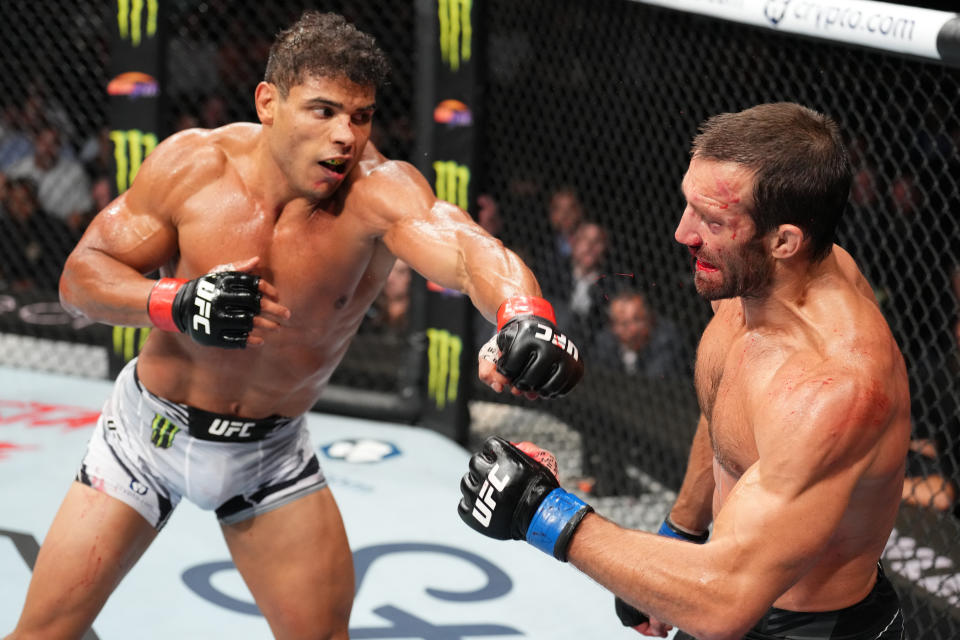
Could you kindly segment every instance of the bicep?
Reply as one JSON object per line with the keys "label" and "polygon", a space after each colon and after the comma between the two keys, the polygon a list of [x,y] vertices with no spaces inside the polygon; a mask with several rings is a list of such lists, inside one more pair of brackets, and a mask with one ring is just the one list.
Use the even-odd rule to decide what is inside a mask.
{"label": "bicep", "polygon": [[166,263],[176,252],[177,238],[176,230],[170,218],[162,213],[159,203],[152,205],[146,192],[146,185],[138,192],[138,184],[114,200],[94,218],[73,253],[78,257],[104,256],[128,266],[142,273],[148,273]]}
{"label": "bicep", "polygon": [[81,255],[106,256],[144,273],[152,271],[169,261],[177,249],[177,232],[175,220],[185,200],[222,173],[223,162],[222,153],[208,142],[204,136],[183,132],[163,141],[145,160],[129,189],[115,199],[95,217],[77,248]]}
{"label": "bicep", "polygon": [[742,475],[715,517],[712,543],[727,551],[740,575],[751,581],[746,590],[771,603],[816,563],[836,531],[848,504],[855,482],[852,472],[835,474],[813,481],[798,484],[784,479],[789,470],[781,469],[774,471],[757,462]]}
{"label": "bicep", "polygon": [[513,277],[517,270],[514,256],[505,250],[501,242],[489,234],[464,211],[455,205],[437,198],[424,177],[413,167],[404,163],[394,163],[390,169],[382,171],[382,175],[368,177],[364,190],[368,207],[376,212],[383,225],[383,240],[390,251],[425,277],[444,286],[465,290],[482,274],[508,274]]}

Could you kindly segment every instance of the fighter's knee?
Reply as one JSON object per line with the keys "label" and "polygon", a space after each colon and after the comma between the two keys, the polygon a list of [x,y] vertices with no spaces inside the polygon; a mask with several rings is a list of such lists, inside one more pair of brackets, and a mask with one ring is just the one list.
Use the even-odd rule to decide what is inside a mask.
{"label": "fighter's knee", "polygon": [[289,619],[284,621],[275,620],[275,624],[271,622],[271,629],[277,640],[349,640],[348,619],[326,620],[297,620]]}
{"label": "fighter's knee", "polygon": [[65,629],[60,625],[53,624],[51,625],[24,627],[23,625],[19,625],[11,632],[2,639],[5,640],[72,640],[82,638],[86,632],[86,628],[78,631]]}

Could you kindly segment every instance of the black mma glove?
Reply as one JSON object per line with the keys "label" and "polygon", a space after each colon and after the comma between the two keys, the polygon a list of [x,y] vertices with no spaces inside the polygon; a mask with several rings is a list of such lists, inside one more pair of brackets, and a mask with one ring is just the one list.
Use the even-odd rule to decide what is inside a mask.
{"label": "black mma glove", "polygon": [[248,336],[253,327],[253,319],[260,311],[259,276],[235,271],[225,271],[207,274],[192,280],[173,278],[161,278],[151,291],[148,301],[148,315],[158,329],[185,333],[201,345],[232,349],[245,347]]}
{"label": "black mma glove", "polygon": [[497,371],[506,377],[512,386],[521,391],[534,392],[545,398],[564,396],[582,379],[584,366],[574,342],[558,331],[552,306],[545,299],[536,297],[514,297],[506,300],[498,310],[496,343],[501,353],[497,362]]}
{"label": "black mma glove", "polygon": [[578,498],[562,489],[553,473],[545,466],[502,438],[494,436],[487,439],[481,450],[470,458],[469,471],[461,480],[461,498],[458,508],[459,517],[469,526],[490,538],[524,540],[561,561],[567,560],[567,550],[574,532],[584,516],[594,510]]}
{"label": "black mma glove", "polygon": [[[649,617],[619,597],[615,597],[615,611],[622,624],[628,627],[633,627],[649,621]],[[657,533],[661,536],[673,538],[699,544],[705,543],[709,537],[709,531],[701,534],[692,534],[678,528],[670,519],[668,514]]]}

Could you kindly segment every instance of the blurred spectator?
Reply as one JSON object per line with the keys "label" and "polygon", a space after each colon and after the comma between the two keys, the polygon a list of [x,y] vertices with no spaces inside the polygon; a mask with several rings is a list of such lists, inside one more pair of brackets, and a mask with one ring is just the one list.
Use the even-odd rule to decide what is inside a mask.
{"label": "blurred spectator", "polygon": [[[686,449],[674,442],[690,442],[684,438],[696,421],[692,379],[693,357],[676,326],[665,317],[655,314],[642,293],[633,289],[626,289],[614,294],[609,306],[609,325],[602,330],[589,350],[584,349],[586,366],[589,372],[571,401],[578,403],[578,416],[588,415],[594,423],[603,425],[603,434],[584,430],[581,446],[583,476],[574,480],[579,490],[596,496],[621,495],[638,495],[644,491],[643,469],[649,467],[651,451],[672,452],[678,456],[676,468],[680,471],[671,480],[671,484],[679,484]],[[670,410],[650,411],[666,403]]]}
{"label": "blurred spectator", "polygon": [[853,174],[850,195],[852,205],[872,214],[876,214],[872,209],[878,206],[880,202],[881,187],[877,169],[862,156],[858,154],[852,157],[852,162],[854,157],[863,159],[853,165]]}
{"label": "blurred spectator", "polygon": [[956,479],[957,455],[960,455],[960,447],[955,445],[950,449],[944,449],[934,441],[925,439],[911,440],[908,456],[907,472],[902,491],[902,498],[905,503],[941,511],[954,510],[955,514],[960,515],[955,508],[960,490]]}
{"label": "blurred spectator", "polygon": [[19,109],[13,103],[5,106],[0,114],[0,172],[6,171],[8,167],[33,153],[33,145],[31,137],[25,126]]}
{"label": "blurred spectator", "polygon": [[596,222],[582,222],[571,240],[571,254],[566,271],[560,275],[559,281],[545,284],[543,288],[551,294],[546,296],[554,303],[558,324],[569,328],[570,334],[585,343],[591,341],[593,336],[605,323],[605,307],[604,294],[599,284],[604,275],[603,270],[606,261],[607,247],[607,231]]}
{"label": "blurred spectator", "polygon": [[477,221],[479,225],[491,235],[498,238],[500,237],[503,229],[503,220],[500,214],[498,202],[491,194],[484,193],[477,196]]}
{"label": "blurred spectator", "polygon": [[570,257],[572,253],[572,240],[584,218],[584,208],[576,190],[569,186],[561,186],[551,194],[549,205],[549,222],[553,232],[552,245],[555,254],[561,261]]}
{"label": "blurred spectator", "polygon": [[91,182],[96,182],[99,178],[110,177],[113,159],[113,144],[110,138],[109,127],[100,127],[97,132],[86,140],[79,154],[79,158],[85,169]]}
{"label": "blurred spectator", "polygon": [[891,183],[889,190],[890,203],[894,210],[906,219],[909,224],[919,213],[921,207],[924,203],[924,194],[918,185],[916,177],[912,174],[907,173],[898,175]]}
{"label": "blurred spectator", "polygon": [[408,328],[410,300],[410,288],[412,277],[411,269],[406,263],[400,260],[396,260],[388,276],[383,289],[368,312],[366,329],[393,334],[399,336],[405,334]]}
{"label": "blurred spectator", "polygon": [[609,326],[598,335],[594,345],[589,353],[591,365],[634,376],[649,378],[659,378],[682,375],[690,371],[690,360],[676,327],[669,319],[654,313],[643,294],[634,290],[627,290],[616,294],[608,304]]}
{"label": "blurred spectator", "polygon": [[200,127],[208,129],[214,129],[223,126],[231,121],[226,100],[221,96],[217,94],[210,94],[202,103],[200,107],[199,118]]}
{"label": "blurred spectator", "polygon": [[83,167],[80,162],[61,153],[61,145],[60,134],[56,128],[46,125],[38,130],[34,139],[34,155],[22,159],[10,167],[7,173],[12,178],[28,177],[38,185],[38,195],[41,208],[77,230],[82,226],[82,218],[92,208],[91,186]]}
{"label": "blurred spectator", "polygon": [[[520,247],[521,256],[530,257],[530,263],[544,291],[551,294],[555,297],[558,292],[564,292],[567,288],[572,250],[572,240],[585,216],[585,210],[575,189],[568,186],[560,186],[550,193],[547,204],[546,218],[542,233],[548,234],[549,238],[539,237],[523,239],[528,246],[526,252]],[[522,188],[536,188],[536,183],[529,182],[516,185]]]}
{"label": "blurred spectator", "polygon": [[200,127],[200,122],[198,118],[188,111],[184,111],[175,116],[173,127],[173,133],[179,132],[188,129]]}
{"label": "blurred spectator", "polygon": [[65,224],[56,218],[45,213],[39,206],[36,185],[28,178],[14,178],[9,181],[2,203],[2,214],[0,218],[0,246],[2,250],[2,276],[8,288],[16,292],[35,290],[56,292],[64,262],[76,241]]}
{"label": "blurred spectator", "polygon": [[414,145],[416,135],[410,116],[404,114],[389,119],[385,118],[374,120],[371,135],[371,139],[380,151],[388,157],[407,158]]}
{"label": "blurred spectator", "polygon": [[[64,139],[73,140],[76,133],[74,125],[67,109],[58,101],[50,96],[50,91],[44,86],[38,83],[28,85],[22,108],[22,115],[25,131],[31,134],[35,133],[48,126],[57,130]],[[74,149],[68,145],[65,148],[65,154],[72,158],[74,154]]]}

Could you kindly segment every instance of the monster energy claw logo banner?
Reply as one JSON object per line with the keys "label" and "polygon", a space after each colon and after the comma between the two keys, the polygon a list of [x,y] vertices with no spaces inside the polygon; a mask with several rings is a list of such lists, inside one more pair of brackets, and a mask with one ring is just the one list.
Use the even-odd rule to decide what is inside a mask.
{"label": "monster energy claw logo banner", "polygon": [[106,88],[109,104],[110,137],[114,147],[112,192],[116,196],[129,188],[144,159],[157,145],[161,137],[159,133],[165,50],[163,44],[165,5],[158,0],[115,0],[111,35],[109,80]]}
{"label": "monster energy claw logo banner", "polygon": [[473,0],[438,0],[438,11],[439,35],[441,58],[451,71],[458,71],[462,63],[470,62],[472,56],[472,49],[473,37],[472,20]]}
{"label": "monster energy claw logo banner", "polygon": [[[437,198],[450,203],[469,213],[474,213],[478,181],[476,140],[479,58],[479,37],[474,39],[480,0],[435,0],[424,0],[419,31],[434,44],[428,72],[423,75],[425,104],[429,104],[432,124],[429,137],[428,160],[421,168],[433,184]],[[470,340],[472,305],[467,297],[437,285],[426,287],[423,327],[428,341],[426,359],[427,369],[420,422],[465,445],[469,428],[468,398],[475,369],[468,364],[475,361]],[[428,9],[435,5],[435,14]]]}
{"label": "monster energy claw logo banner", "polygon": [[428,342],[428,395],[438,410],[444,409],[448,403],[452,404],[456,402],[458,395],[458,388],[460,380],[460,362],[463,349],[462,339],[446,330],[431,328],[426,331]]}
{"label": "monster energy claw logo banner", "polygon": [[469,193],[471,172],[469,167],[452,161],[438,161],[433,163],[436,176],[435,190],[438,198],[456,205],[465,210],[469,210]]}
{"label": "monster energy claw logo banner", "polygon": [[116,13],[117,27],[120,38],[129,41],[132,46],[139,47],[145,38],[153,38],[157,33],[158,28],[159,0],[117,0],[117,9]]}
{"label": "monster energy claw logo banner", "polygon": [[158,142],[156,134],[142,131],[135,129],[125,131],[116,130],[110,131],[110,138],[114,146],[114,160],[116,167],[115,178],[118,194],[124,191],[129,187],[139,170],[144,158],[157,146]]}
{"label": "monster energy claw logo banner", "polygon": [[121,359],[124,364],[140,353],[145,342],[150,332],[150,328],[146,327],[131,327],[115,326],[113,329],[113,354],[117,357]]}

